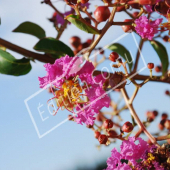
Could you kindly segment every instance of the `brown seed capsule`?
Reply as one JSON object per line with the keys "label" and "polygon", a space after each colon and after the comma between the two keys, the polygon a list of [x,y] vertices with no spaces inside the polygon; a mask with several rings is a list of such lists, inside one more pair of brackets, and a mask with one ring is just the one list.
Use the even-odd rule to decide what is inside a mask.
{"label": "brown seed capsule", "polygon": [[102,134],[98,131],[95,131],[94,134],[95,138],[98,139],[98,137]]}
{"label": "brown seed capsule", "polygon": [[103,122],[103,126],[105,129],[109,129],[113,127],[113,123],[112,120],[108,119],[107,119]]}
{"label": "brown seed capsule", "polygon": [[99,143],[102,144],[106,144],[108,139],[108,137],[106,136],[107,135],[101,134],[98,138]]}
{"label": "brown seed capsule", "polygon": [[121,129],[123,132],[127,132],[128,133],[132,131],[134,127],[133,127],[132,123],[128,122],[124,123],[124,124]]}
{"label": "brown seed capsule", "polygon": [[117,135],[116,131],[112,130],[109,130],[108,133],[108,138],[115,138]]}
{"label": "brown seed capsule", "polygon": [[154,68],[154,64],[152,63],[148,63],[147,67],[149,68],[147,69],[153,69]]}

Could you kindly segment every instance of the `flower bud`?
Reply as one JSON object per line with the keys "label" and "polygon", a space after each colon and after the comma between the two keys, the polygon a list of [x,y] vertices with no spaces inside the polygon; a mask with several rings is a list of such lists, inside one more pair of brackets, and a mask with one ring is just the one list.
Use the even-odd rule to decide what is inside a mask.
{"label": "flower bud", "polygon": [[[122,28],[124,32],[132,32],[133,30],[133,26],[131,25],[122,25]],[[125,19],[124,22],[133,22],[133,19]]]}
{"label": "flower bud", "polygon": [[108,7],[106,6],[98,6],[94,12],[94,16],[97,21],[100,22],[106,21],[109,17],[110,15],[110,11]]}
{"label": "flower bud", "polygon": [[170,91],[168,90],[166,90],[165,93],[166,95],[170,95]]}
{"label": "flower bud", "polygon": [[109,60],[114,61],[112,62],[116,62],[116,61],[119,57],[118,53],[114,52],[112,52],[109,56]]}
{"label": "flower bud", "polygon": [[124,124],[121,129],[123,132],[127,132],[128,133],[132,131],[134,127],[133,127],[132,123],[128,122],[124,123]]}
{"label": "flower bud", "polygon": [[74,36],[70,38],[69,42],[72,46],[73,48],[78,49],[78,48],[81,44],[81,41],[79,37],[75,36]]}
{"label": "flower bud", "polygon": [[167,113],[163,113],[161,117],[163,121],[164,120],[168,118],[168,117]]}
{"label": "flower bud", "polygon": [[154,64],[152,63],[148,63],[147,67],[149,68],[147,69],[153,69],[154,68]]}
{"label": "flower bud", "polygon": [[164,36],[163,39],[164,42],[168,42],[169,38],[169,36]]}
{"label": "flower bud", "polygon": [[98,131],[95,131],[94,134],[95,138],[98,139],[98,137],[102,134]]}
{"label": "flower bud", "polygon": [[158,116],[158,111],[156,110],[154,110],[153,113],[155,116],[155,117]]}
{"label": "flower bud", "polygon": [[108,140],[108,137],[106,135],[102,134],[98,137],[98,140],[101,145],[102,144],[106,144]]}
{"label": "flower bud", "polygon": [[116,131],[112,130],[109,130],[108,133],[108,138],[115,138],[117,135]]}
{"label": "flower bud", "polygon": [[103,126],[105,129],[109,129],[112,128],[114,124],[113,124],[112,120],[108,119],[107,119],[103,122]]}
{"label": "flower bud", "polygon": [[162,70],[161,66],[156,66],[155,68],[155,72],[159,73],[160,71],[161,73],[161,68]]}

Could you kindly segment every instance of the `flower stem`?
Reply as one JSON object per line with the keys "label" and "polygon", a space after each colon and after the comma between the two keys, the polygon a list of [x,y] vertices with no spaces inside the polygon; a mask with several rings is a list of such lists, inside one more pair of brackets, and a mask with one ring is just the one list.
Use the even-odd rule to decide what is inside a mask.
{"label": "flower stem", "polygon": [[121,91],[127,105],[127,106],[129,109],[131,113],[131,114],[134,118],[136,122],[140,128],[141,129],[142,129],[144,133],[145,133],[152,143],[158,145],[155,138],[149,133],[139,118],[134,108],[132,103],[129,103],[129,97],[124,87],[123,89],[122,87]]}

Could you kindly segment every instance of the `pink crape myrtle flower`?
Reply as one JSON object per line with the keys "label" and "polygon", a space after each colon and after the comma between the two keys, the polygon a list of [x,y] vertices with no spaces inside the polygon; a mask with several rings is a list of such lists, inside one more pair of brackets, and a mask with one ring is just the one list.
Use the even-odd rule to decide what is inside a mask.
{"label": "pink crape myrtle flower", "polygon": [[122,154],[117,151],[118,150],[114,148],[111,152],[111,156],[112,157],[108,158],[107,162],[107,166],[109,166],[105,169],[108,170],[121,170],[119,169],[126,170],[131,170],[130,166],[125,163],[123,163],[122,164],[121,159],[123,159],[123,158]]}
{"label": "pink crape myrtle flower", "polygon": [[138,34],[143,38],[148,38],[146,39],[152,40],[152,39],[157,32],[158,34],[158,28],[163,19],[157,19],[153,21],[149,20],[148,20],[146,16],[143,16],[139,17],[139,19],[136,19],[135,22],[136,25],[135,29]]}
{"label": "pink crape myrtle flower", "polygon": [[[121,167],[123,167],[122,170],[123,170],[124,167],[125,170],[129,170],[131,169],[129,165],[121,162],[123,161],[121,160],[127,160],[131,165],[136,166],[139,159],[144,159],[145,155],[145,154],[150,148],[147,142],[140,138],[130,137],[126,140],[123,141],[121,147],[120,145],[121,150],[120,153],[114,148],[112,151],[111,157],[109,159],[108,157],[107,164],[108,166],[106,170],[117,169],[121,169]],[[138,141],[138,144],[134,143],[137,141]]]}
{"label": "pink crape myrtle flower", "polygon": [[[110,99],[103,89],[103,84],[105,80],[102,75],[100,75],[93,77],[92,75],[95,68],[91,62],[86,61],[84,65],[79,57],[69,57],[67,54],[66,56],[56,60],[54,64],[45,64],[44,66],[47,72],[47,75],[43,77],[39,77],[40,88],[44,88],[50,84],[54,89],[54,97],[57,101],[59,107],[65,108],[69,111],[73,113],[75,121],[79,124],[94,125],[95,115],[104,107],[109,107],[110,103]],[[84,95],[87,97],[88,101],[83,100]],[[80,64],[83,65],[80,68]],[[77,114],[74,112],[77,111]]]}

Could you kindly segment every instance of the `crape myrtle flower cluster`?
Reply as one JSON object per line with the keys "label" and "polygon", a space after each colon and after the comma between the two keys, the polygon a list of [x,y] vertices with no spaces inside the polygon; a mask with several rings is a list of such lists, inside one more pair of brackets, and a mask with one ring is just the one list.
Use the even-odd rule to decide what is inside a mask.
{"label": "crape myrtle flower cluster", "polygon": [[[98,0],[94,1],[86,0],[61,0],[62,7],[58,9],[58,1],[43,0],[42,4],[47,5],[55,11],[50,19],[58,35],[52,38],[47,36],[45,30],[35,23],[29,22],[25,22],[19,25],[13,32],[19,32],[29,34],[40,39],[34,46],[35,52],[27,50],[0,38],[0,73],[17,76],[25,75],[32,69],[31,62],[37,60],[46,63],[44,66],[47,73],[45,77],[39,77],[40,88],[47,88],[49,92],[53,94],[53,97],[47,101],[55,100],[57,107],[53,115],[56,115],[59,109],[69,111],[68,120],[85,126],[94,132],[94,136],[98,143],[97,148],[107,145],[114,144],[117,140],[121,140],[120,152],[114,148],[111,153],[111,157],[107,161],[107,165],[106,170],[170,170],[170,120],[166,112],[159,113],[157,110],[150,110],[146,112],[146,116],[143,121],[139,116],[134,106],[134,101],[138,93],[145,84],[151,82],[157,82],[170,84],[170,75],[168,49],[164,44],[170,42],[170,0]],[[103,43],[116,42],[112,38],[117,32],[116,27],[121,29],[128,34],[134,33],[140,39],[138,49],[131,50],[137,55],[134,58],[126,46],[126,40],[123,45],[117,42],[103,48],[98,46],[103,37],[108,33],[107,31],[113,29],[110,33],[109,42]],[[61,41],[61,35],[70,29],[65,29],[71,24],[81,30],[83,35],[89,35],[84,42],[79,35],[72,35],[72,37],[68,37],[71,48]],[[143,56],[149,60],[147,64],[148,74],[144,75],[138,71],[142,56],[140,53],[146,46],[154,51],[153,56]],[[147,128],[153,123],[156,123],[155,119],[158,119],[158,131],[150,133]],[[8,49],[18,53],[25,57],[21,59],[16,59],[5,50]],[[127,121],[121,113],[127,109],[131,119]],[[126,87],[129,85],[134,88],[134,92],[129,94]],[[165,90],[166,99],[170,99],[170,89]],[[105,64],[105,68],[97,71],[98,67],[101,63]],[[161,88],[155,89],[154,83],[152,85],[156,95]],[[112,73],[107,69],[102,72],[107,66],[112,69]],[[119,98],[111,98],[116,92]],[[161,61],[155,66],[156,62],[155,57]],[[142,135],[145,135],[147,142],[142,139]],[[140,100],[142,106],[144,106],[143,100]],[[146,102],[153,102],[145,98]],[[118,19],[117,14],[122,15]],[[89,56],[93,53],[93,59]],[[127,40],[129,46],[131,41]],[[75,34],[78,31],[71,31]],[[123,16],[124,20],[120,20]],[[148,42],[151,45],[147,46]]]}
{"label": "crape myrtle flower cluster", "polygon": [[[89,33],[93,34],[92,38],[82,42],[80,37],[76,35],[71,37],[69,40],[70,45],[72,46],[75,57],[71,57],[67,55],[56,60],[54,64],[45,64],[47,75],[44,77],[39,77],[40,88],[45,88],[49,86],[50,91],[55,96],[49,100],[55,100],[58,108],[54,113],[55,116],[60,108],[62,110],[66,109],[73,114],[68,115],[68,119],[82,125],[86,124],[86,127],[94,131],[94,136],[98,141],[100,145],[109,145],[118,139],[122,141],[120,148],[120,153],[115,147],[111,152],[111,157],[108,158],[106,170],[166,170],[170,170],[170,121],[167,114],[163,113],[158,127],[160,132],[155,135],[150,134],[147,128],[158,116],[158,111],[146,111],[146,121],[141,121],[136,112],[133,106],[133,102],[140,88],[144,86],[147,82],[157,80],[153,73],[153,68],[157,74],[162,72],[162,76],[158,77],[160,81],[164,81],[169,75],[167,63],[165,72],[165,62],[159,65],[155,66],[153,62],[148,63],[147,67],[150,72],[149,76],[143,78],[140,84],[135,79],[130,77],[137,70],[139,59],[139,52],[136,56],[136,60],[133,64],[133,71],[127,68],[127,61],[124,61],[121,51],[124,47],[116,51],[117,47],[113,49],[109,56],[105,56],[105,51],[100,47],[96,47],[102,37],[110,27],[116,25],[121,26],[124,33],[135,33],[140,36],[141,41],[139,45],[140,51],[145,41],[150,41],[154,48],[158,46],[163,47],[154,39],[161,38],[165,42],[170,41],[169,37],[170,33],[170,4],[169,0],[103,0],[105,5],[97,6],[93,12],[88,12],[90,3],[90,0],[65,0],[64,2],[72,9],[61,13],[56,10],[51,19],[59,34],[66,28],[68,24],[72,23],[82,30]],[[112,68],[122,68],[124,71],[115,72],[111,74],[99,72],[95,74],[95,68],[107,58],[113,63]],[[106,92],[111,89],[116,92],[120,92],[125,100],[125,105],[119,108],[119,104],[114,102]],[[118,123],[123,120],[119,113],[127,108],[131,111],[132,121],[125,121],[123,125]],[[132,18],[125,18],[123,22],[114,22],[113,19],[116,13],[124,11]],[[126,91],[127,79],[135,86],[135,90],[131,98]],[[99,31],[98,24],[106,22],[106,25]],[[148,141],[143,140],[140,136],[143,132],[148,138]],[[90,61],[89,56],[93,51],[95,54],[94,60]],[[159,145],[157,141],[166,140],[167,144]],[[110,108],[111,112],[100,110],[105,107]],[[79,56],[79,54],[88,59],[83,62]],[[167,135],[163,136],[159,135],[165,130]],[[140,127],[133,136],[136,126]],[[170,97],[170,93],[168,89],[165,94]],[[102,55],[102,59],[98,61],[98,55]],[[97,38],[95,40],[95,34],[99,34]],[[163,34],[168,30],[168,35]],[[113,119],[118,117],[118,122]],[[83,17],[82,13],[88,16]],[[160,16],[155,18],[156,14]],[[161,49],[158,53],[160,58],[160,53]],[[85,28],[83,30],[83,24]]]}
{"label": "crape myrtle flower cluster", "polygon": [[[55,89],[54,96],[57,102],[58,108],[64,108],[68,110],[73,113],[73,117],[75,118],[76,122],[80,124],[84,123],[87,125],[93,125],[95,119],[94,115],[98,113],[104,107],[109,107],[110,103],[110,99],[105,93],[102,87],[105,80],[102,75],[100,75],[93,77],[92,74],[94,70],[94,67],[92,63],[87,61],[79,71],[77,64],[79,63],[76,61],[81,60],[77,57],[73,57],[66,56],[56,60],[54,64],[45,64],[44,67],[46,68],[47,74],[45,77],[39,78],[40,84],[41,89],[49,84],[52,85],[52,88]],[[87,100],[83,99],[87,96]],[[79,112],[76,114],[75,110]]]}
{"label": "crape myrtle flower cluster", "polygon": [[161,152],[166,150],[169,157],[170,155],[170,150],[166,149],[166,146],[164,146],[160,149],[156,148],[158,147],[154,145],[149,145],[147,142],[140,138],[130,137],[126,140],[123,141],[121,146],[120,147],[121,151],[119,152],[114,148],[111,152],[111,156],[107,161],[107,166],[106,170],[118,170],[122,169],[123,170],[140,169],[138,170],[147,169],[166,170],[166,168],[169,169],[170,161],[170,160],[164,162],[161,157]]}

